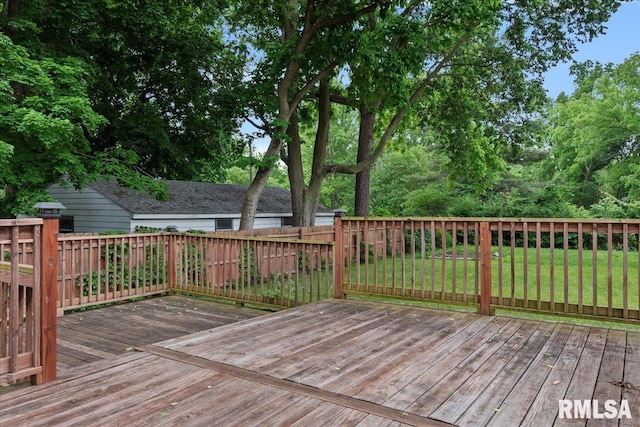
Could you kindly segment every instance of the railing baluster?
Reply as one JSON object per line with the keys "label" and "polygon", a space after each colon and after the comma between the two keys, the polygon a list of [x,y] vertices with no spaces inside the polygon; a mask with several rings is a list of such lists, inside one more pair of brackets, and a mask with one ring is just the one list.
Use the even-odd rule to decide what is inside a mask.
{"label": "railing baluster", "polygon": [[608,316],[611,317],[613,316],[613,276],[612,271],[613,265],[613,236],[612,225],[610,222],[607,226],[607,302]]}
{"label": "railing baluster", "polygon": [[516,236],[516,229],[515,222],[511,222],[510,242],[511,266],[510,264],[511,270],[511,307],[516,307],[515,294],[515,284],[516,280],[515,275],[515,258]]}
{"label": "railing baluster", "polygon": [[[629,316],[629,302],[628,295],[629,291],[628,284],[628,277],[629,273],[628,264],[629,234],[629,228],[628,224],[623,224],[623,290],[623,318],[628,320]],[[640,263],[637,267],[640,271]],[[640,310],[640,304],[639,307]]]}
{"label": "railing baluster", "polygon": [[563,224],[563,239],[564,261],[563,271],[564,275],[563,279],[564,291],[564,313],[568,312],[569,308],[569,244],[569,236],[568,231],[569,227],[566,221]]}
{"label": "railing baluster", "polygon": [[592,243],[592,314],[597,316],[598,312],[598,278],[597,274],[598,272],[597,251],[598,245],[597,224],[593,222]]}
{"label": "railing baluster", "polygon": [[536,266],[535,270],[536,276],[536,304],[537,310],[541,310],[542,299],[541,296],[541,242],[542,238],[541,233],[541,224],[539,220],[536,224]]}
{"label": "railing baluster", "polygon": [[555,225],[552,220],[549,224],[549,233],[550,237],[549,250],[549,273],[550,277],[549,281],[550,291],[550,311],[555,313],[555,256],[554,252],[555,246]]}
{"label": "railing baluster", "polygon": [[[498,224],[498,304],[503,305],[503,277],[502,278],[503,270],[503,262],[502,247],[503,245],[502,240],[504,236],[502,233],[502,220]],[[466,279],[467,268],[465,263],[465,283]],[[467,257],[465,252],[465,261]],[[465,235],[466,238],[466,232]],[[465,245],[466,248],[466,242]]]}
{"label": "railing baluster", "polygon": [[456,287],[457,271],[457,228],[456,221],[452,221],[451,224],[452,248],[451,263],[451,286],[452,298],[454,301],[457,300],[457,291]]}
{"label": "railing baluster", "polygon": [[584,244],[583,237],[583,226],[581,222],[578,225],[578,313],[583,315],[584,309],[584,301],[583,296],[584,292],[583,285],[583,248]]}
{"label": "railing baluster", "polygon": [[523,269],[524,267],[523,276],[524,285],[523,294],[524,308],[529,308],[529,304],[528,301],[529,297],[528,290],[528,242],[529,236],[528,227],[528,223],[525,221],[523,224]]}
{"label": "railing baluster", "polygon": [[446,222],[441,220],[440,235],[441,233],[441,300],[446,300],[446,269],[447,271],[446,263],[447,249]]}

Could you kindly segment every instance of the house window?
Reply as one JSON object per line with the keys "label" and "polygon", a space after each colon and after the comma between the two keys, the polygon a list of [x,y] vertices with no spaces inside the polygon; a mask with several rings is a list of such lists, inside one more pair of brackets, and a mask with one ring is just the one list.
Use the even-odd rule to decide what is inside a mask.
{"label": "house window", "polygon": [[74,216],[68,215],[62,215],[59,220],[59,232],[62,233],[74,233]]}
{"label": "house window", "polygon": [[233,230],[233,220],[231,219],[216,219],[216,230]]}
{"label": "house window", "polygon": [[281,220],[281,227],[292,227],[293,225],[293,217],[282,217]]}

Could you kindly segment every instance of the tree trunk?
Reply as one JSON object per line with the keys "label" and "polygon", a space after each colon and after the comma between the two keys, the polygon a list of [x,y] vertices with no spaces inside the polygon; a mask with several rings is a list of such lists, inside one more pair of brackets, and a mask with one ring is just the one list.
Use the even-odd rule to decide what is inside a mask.
{"label": "tree trunk", "polygon": [[[371,147],[373,139],[373,135],[375,120],[375,113],[370,111],[363,105],[360,107],[360,122],[357,157],[357,163],[360,163],[370,158],[371,154]],[[370,167],[368,166],[356,174],[355,187],[354,212],[355,216],[369,216],[370,192]]]}
{"label": "tree trunk", "polygon": [[[7,21],[12,20],[18,17],[20,8],[20,0],[5,0],[3,9],[1,15]],[[18,32],[10,25],[7,25],[3,28],[3,32],[10,38]]]}
{"label": "tree trunk", "polygon": [[289,138],[287,145],[287,152],[286,161],[290,186],[291,198],[291,203],[293,218],[293,227],[305,226],[304,216],[304,209],[305,187],[299,131],[297,113],[293,113],[291,122],[287,130],[287,134]]}
{"label": "tree trunk", "polygon": [[[245,195],[241,215],[240,230],[253,229],[255,217],[260,197],[263,190],[266,185],[268,178],[272,170],[272,166],[258,166],[254,179],[248,187]],[[269,146],[264,154],[263,159],[267,159],[278,156],[283,144],[282,139],[276,138],[272,138]],[[286,130],[281,126],[277,131],[282,132]]]}
{"label": "tree trunk", "polygon": [[240,230],[253,229],[255,216],[260,196],[265,186],[271,172],[271,168],[259,168],[254,179],[248,187],[245,196],[242,211],[240,225]]}
{"label": "tree trunk", "polygon": [[293,226],[314,226],[323,180],[327,173],[325,169],[326,161],[326,149],[328,142],[331,112],[330,91],[329,83],[324,80],[320,81],[318,108],[318,123],[315,138],[311,174],[308,187],[304,180],[302,156],[297,118],[294,112],[287,132],[289,137],[288,147],[286,159],[292,198]]}
{"label": "tree trunk", "polygon": [[305,217],[308,219],[306,225],[315,226],[315,218],[320,197],[323,182],[327,173],[326,166],[327,144],[328,146],[331,115],[331,101],[330,97],[331,93],[329,82],[326,80],[321,80],[319,88],[318,117],[318,124],[314,147],[313,159],[311,175],[305,198]]}

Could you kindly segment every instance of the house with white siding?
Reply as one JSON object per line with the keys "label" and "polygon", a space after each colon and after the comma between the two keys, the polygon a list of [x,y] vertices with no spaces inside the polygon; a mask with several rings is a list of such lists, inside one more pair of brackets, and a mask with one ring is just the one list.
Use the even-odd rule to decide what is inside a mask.
{"label": "house with white siding", "polygon": [[[134,232],[140,228],[159,228],[175,227],[179,231],[195,230],[206,231],[235,230],[239,228],[242,206],[247,186],[242,185],[179,181],[165,181],[168,192],[168,201],[160,201],[145,193],[120,186],[116,181],[98,181],[77,190],[71,186],[52,185],[47,191],[54,199],[65,206],[60,223],[60,231],[80,233],[120,230],[127,232]],[[290,226],[292,224],[291,195],[287,189],[267,186],[262,193],[254,222],[254,228],[264,228]],[[316,225],[333,225],[334,213],[319,205],[316,217]]]}

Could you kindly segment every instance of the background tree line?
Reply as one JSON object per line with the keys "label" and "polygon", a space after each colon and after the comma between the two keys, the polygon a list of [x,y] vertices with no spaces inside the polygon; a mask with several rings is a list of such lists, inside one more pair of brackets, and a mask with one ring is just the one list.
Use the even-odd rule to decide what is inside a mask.
{"label": "background tree line", "polygon": [[[356,215],[582,216],[638,216],[638,55],[617,66],[586,63],[574,67],[578,90],[550,103],[542,87],[542,75],[548,68],[571,57],[577,43],[587,41],[604,31],[603,26],[621,1],[562,0],[557,2],[443,1],[221,1],[83,1],[7,0],[0,8],[0,165],[1,217],[24,212],[43,197],[44,188],[66,176],[78,187],[99,177],[117,178],[122,184],[164,196],[155,178],[249,183],[242,224],[250,228],[260,192],[268,182],[291,188],[295,224],[311,224],[318,201],[331,208],[346,208]],[[247,149],[252,137],[240,135],[239,127],[248,120],[259,130],[256,136],[270,141],[265,153],[257,157]]]}

